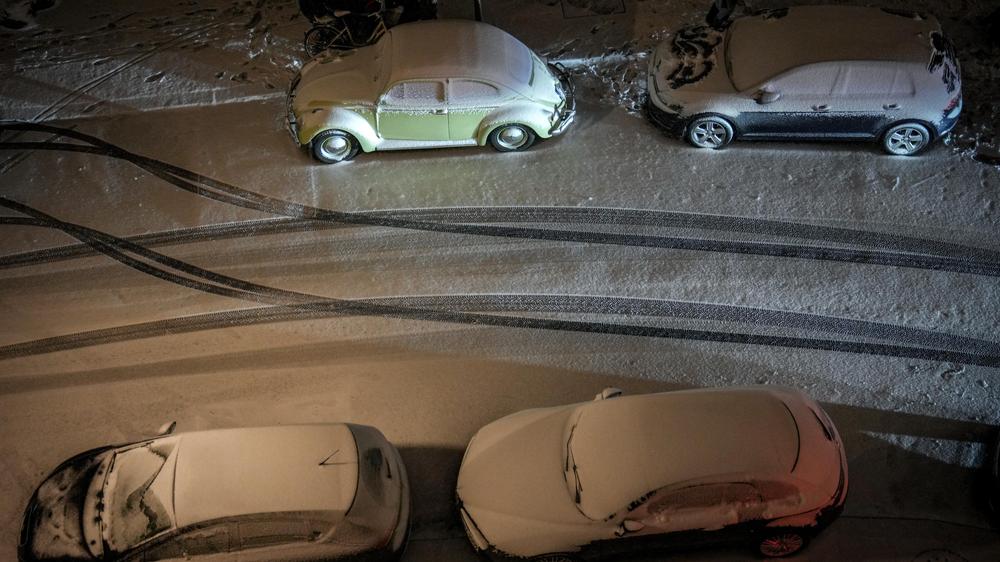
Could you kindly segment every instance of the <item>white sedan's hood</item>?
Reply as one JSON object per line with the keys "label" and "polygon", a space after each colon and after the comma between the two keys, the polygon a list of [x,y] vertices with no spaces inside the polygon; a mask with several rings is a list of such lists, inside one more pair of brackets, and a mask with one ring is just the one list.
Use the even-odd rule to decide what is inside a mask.
{"label": "white sedan's hood", "polygon": [[487,541],[498,550],[512,555],[525,556],[554,551],[573,551],[581,544],[593,539],[594,527],[578,510],[568,493],[564,473],[567,421],[574,410],[573,406],[525,411],[506,417],[483,428],[473,439],[466,453],[458,478],[457,493],[463,506]]}

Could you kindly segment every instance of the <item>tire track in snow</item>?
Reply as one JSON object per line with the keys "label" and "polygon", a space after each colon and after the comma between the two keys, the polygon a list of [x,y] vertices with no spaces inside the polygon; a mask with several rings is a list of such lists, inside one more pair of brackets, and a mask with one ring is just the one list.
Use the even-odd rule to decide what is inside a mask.
{"label": "tire track in snow", "polygon": [[[128,241],[92,229],[61,221],[25,205],[0,197],[0,205],[31,217],[0,217],[0,224],[56,228],[90,245],[102,253],[128,266],[161,279],[203,292],[265,304],[286,305],[297,311],[376,316],[513,328],[526,328],[763,345],[882,355],[1000,367],[1000,354],[977,352],[984,347],[995,349],[995,343],[910,328],[827,317],[814,320],[827,323],[827,329],[835,329],[837,325],[868,326],[876,331],[897,328],[904,338],[933,336],[955,343],[972,344],[978,351],[972,352],[950,349],[932,349],[893,344],[675,328],[601,322],[589,322],[464,312],[426,308],[435,297],[406,297],[409,300],[391,299],[387,302],[335,299],[269,287],[216,273],[158,253]],[[33,346],[58,345],[51,339],[0,348],[0,358],[24,355]],[[792,326],[814,317],[799,313],[785,313],[784,319]],[[562,312],[568,304],[575,307],[571,296],[563,296],[564,301],[548,303]],[[623,304],[635,304],[625,299],[611,298],[608,303],[620,311]],[[740,307],[716,307],[716,313],[731,314]],[[95,335],[77,335],[77,344]],[[74,340],[72,335],[57,344],[66,345]],[[688,303],[690,314],[701,303]],[[184,276],[152,264],[157,263],[175,270]],[[494,302],[492,310],[510,306]],[[100,336],[109,337],[115,335],[114,328]],[[751,313],[762,314],[759,310],[750,309]],[[481,300],[477,306],[490,303]],[[469,298],[458,296],[447,299]]]}
{"label": "tire track in snow", "polygon": [[[104,155],[128,160],[181,189],[210,199],[249,209],[297,218],[357,225],[378,226],[435,232],[498,237],[702,251],[847,262],[937,270],[993,276],[1000,276],[1000,264],[973,259],[919,255],[871,250],[856,250],[796,244],[733,241],[696,238],[612,233],[588,231],[446,223],[416,220],[394,216],[373,216],[367,213],[337,211],[307,206],[245,190],[169,164],[133,154],[116,147],[86,146],[72,144],[0,143],[0,148],[17,149],[29,147],[45,150],[61,150]],[[978,254],[989,250],[959,246],[963,251]],[[66,133],[66,136],[94,138],[87,135]],[[188,180],[197,181],[212,188],[200,187]]]}

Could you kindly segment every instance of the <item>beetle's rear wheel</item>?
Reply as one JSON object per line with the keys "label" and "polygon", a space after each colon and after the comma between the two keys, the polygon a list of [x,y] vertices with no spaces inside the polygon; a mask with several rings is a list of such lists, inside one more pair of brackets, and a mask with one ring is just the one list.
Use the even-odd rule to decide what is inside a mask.
{"label": "beetle's rear wheel", "polygon": [[313,156],[321,162],[329,164],[350,160],[356,156],[360,149],[359,144],[353,136],[346,132],[338,130],[328,130],[316,135],[311,144]]}
{"label": "beetle's rear wheel", "polygon": [[503,125],[493,130],[488,137],[489,142],[497,151],[504,152],[520,151],[528,148],[536,141],[536,136],[534,132],[526,126],[519,124]]}

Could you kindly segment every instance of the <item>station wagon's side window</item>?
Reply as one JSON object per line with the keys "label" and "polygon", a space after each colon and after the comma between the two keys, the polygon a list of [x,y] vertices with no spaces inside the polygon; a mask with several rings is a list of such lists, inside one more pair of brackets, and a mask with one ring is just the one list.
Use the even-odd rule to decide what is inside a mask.
{"label": "station wagon's side window", "polygon": [[804,97],[810,98],[831,96],[842,66],[837,64],[815,64],[800,67],[787,72],[770,81],[771,88],[781,93],[782,97],[791,99]]}
{"label": "station wagon's side window", "polygon": [[382,98],[382,103],[394,107],[406,108],[410,107],[414,108],[436,106],[444,103],[444,86],[442,82],[434,81],[410,81],[400,83],[392,87]]}
{"label": "station wagon's side window", "polygon": [[227,524],[222,524],[199,528],[182,532],[158,544],[153,545],[143,551],[142,560],[148,561],[177,559],[229,552],[231,546],[230,541],[229,528]]}
{"label": "station wagon's side window", "polygon": [[910,73],[902,69],[887,65],[880,65],[856,63],[845,66],[839,78],[835,92],[837,96],[859,97],[914,96],[915,90]]}
{"label": "station wagon's side window", "polygon": [[305,541],[311,538],[310,528],[308,522],[302,519],[288,519],[284,520],[239,521],[240,549],[247,549]]}
{"label": "station wagon's side window", "polygon": [[449,81],[449,102],[451,105],[464,106],[483,106],[494,105],[499,102],[501,95],[500,89],[490,84],[474,80],[456,79]]}

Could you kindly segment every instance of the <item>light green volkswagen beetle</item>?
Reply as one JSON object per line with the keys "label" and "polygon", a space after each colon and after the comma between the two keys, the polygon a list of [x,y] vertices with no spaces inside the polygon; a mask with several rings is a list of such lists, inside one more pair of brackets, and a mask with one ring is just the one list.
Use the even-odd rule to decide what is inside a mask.
{"label": "light green volkswagen beetle", "polygon": [[498,28],[479,22],[460,20],[442,20],[409,23],[392,28],[374,45],[344,52],[328,52],[307,63],[291,84],[288,99],[288,122],[297,144],[309,147],[314,157],[324,163],[347,161],[361,151],[491,145],[501,152],[525,150],[538,138],[548,138],[562,133],[574,119],[575,107],[570,83],[564,71],[543,61],[518,40]]}

